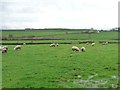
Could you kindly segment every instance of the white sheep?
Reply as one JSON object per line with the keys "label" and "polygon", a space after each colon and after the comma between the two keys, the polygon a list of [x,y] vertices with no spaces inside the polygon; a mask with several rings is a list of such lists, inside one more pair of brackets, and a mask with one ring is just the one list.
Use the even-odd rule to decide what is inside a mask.
{"label": "white sheep", "polygon": [[89,45],[88,41],[86,44],[87,45]]}
{"label": "white sheep", "polygon": [[55,47],[55,43],[53,43],[49,45],[51,46],[49,47]]}
{"label": "white sheep", "polygon": [[3,48],[2,51],[2,53],[7,53],[7,49],[5,48]]}
{"label": "white sheep", "polygon": [[81,47],[81,51],[84,52],[86,51],[85,47]]}
{"label": "white sheep", "polygon": [[0,46],[0,51],[3,53],[7,53],[8,49],[8,47],[6,46]]}
{"label": "white sheep", "polygon": [[90,44],[93,46],[96,44],[94,43]]}
{"label": "white sheep", "polygon": [[107,42],[103,42],[102,45],[107,45],[109,43]]}
{"label": "white sheep", "polygon": [[21,45],[18,45],[14,47],[14,50],[17,50],[21,49]]}
{"label": "white sheep", "polygon": [[59,46],[58,42],[57,44],[56,42],[56,46]]}
{"label": "white sheep", "polygon": [[108,43],[109,42],[106,42],[106,46]]}
{"label": "white sheep", "polygon": [[102,45],[105,45],[105,43],[102,43]]}
{"label": "white sheep", "polygon": [[26,43],[23,43],[23,45],[26,45]]}
{"label": "white sheep", "polygon": [[3,46],[4,49],[8,50],[8,46]]}
{"label": "white sheep", "polygon": [[80,49],[76,46],[72,46],[72,51],[78,51],[79,53]]}

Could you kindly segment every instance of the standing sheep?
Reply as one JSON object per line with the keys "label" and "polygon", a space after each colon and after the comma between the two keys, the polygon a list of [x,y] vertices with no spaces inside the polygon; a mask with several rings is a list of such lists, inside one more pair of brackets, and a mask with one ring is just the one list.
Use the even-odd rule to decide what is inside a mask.
{"label": "standing sheep", "polygon": [[80,49],[76,46],[72,46],[72,51],[78,51],[79,53]]}
{"label": "standing sheep", "polygon": [[21,45],[18,45],[14,47],[14,50],[17,50],[21,49]]}
{"label": "standing sheep", "polygon": [[81,47],[81,51],[84,52],[86,51],[85,47]]}

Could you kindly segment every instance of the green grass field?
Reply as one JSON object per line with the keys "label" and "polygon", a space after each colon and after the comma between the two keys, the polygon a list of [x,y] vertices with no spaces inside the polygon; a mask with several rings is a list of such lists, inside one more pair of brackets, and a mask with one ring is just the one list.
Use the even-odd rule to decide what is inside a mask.
{"label": "green grass field", "polygon": [[[57,47],[51,47],[50,48],[48,44],[30,45],[22,45],[22,49],[17,51],[13,51],[14,45],[7,45],[9,48],[8,52],[2,54],[2,61],[0,61],[0,65],[2,69],[2,74],[0,74],[1,77],[2,75],[2,87],[5,88],[105,88],[114,88],[118,87],[118,67],[120,64],[118,61],[118,44],[112,44],[104,45],[97,43],[100,41],[118,42],[118,32],[103,32],[91,34],[86,34],[80,33],[83,31],[75,30],[33,30],[27,31],[2,31],[2,36],[5,37],[9,37],[10,34],[14,37],[31,36],[38,36],[48,38],[62,38],[65,40],[0,40],[0,42],[5,43],[14,43],[45,42],[55,43],[68,42],[72,42],[75,44],[61,44]],[[86,52],[73,52],[70,48],[74,45],[80,47],[84,46],[86,48]],[[83,41],[95,41],[96,45],[94,46],[83,44],[76,44]]]}
{"label": "green grass field", "polygon": [[14,51],[13,48],[15,46],[9,46],[9,50],[8,53],[3,54],[2,62],[3,64],[3,69],[2,73],[3,75],[2,80],[3,80],[2,84],[3,88],[31,88],[29,87],[38,88],[76,88],[99,87],[116,88],[118,84],[118,45],[116,44],[103,45],[99,44],[93,47],[91,45],[79,44],[75,44],[75,45],[79,47],[83,46],[86,47],[86,52],[74,52],[70,49],[74,44],[70,44],[68,45],[60,45],[57,47],[49,47],[49,45],[23,45],[21,50],[17,51]]}
{"label": "green grass field", "polygon": [[10,34],[14,36],[14,37],[27,36],[42,36],[49,35],[53,35],[66,34],[66,32],[70,33],[74,33],[75,32],[80,33],[81,31],[76,30],[78,31],[75,30],[69,30],[71,31],[67,30],[26,30],[14,31],[10,31],[6,30],[8,31],[2,31],[3,38],[4,37],[8,37]]}

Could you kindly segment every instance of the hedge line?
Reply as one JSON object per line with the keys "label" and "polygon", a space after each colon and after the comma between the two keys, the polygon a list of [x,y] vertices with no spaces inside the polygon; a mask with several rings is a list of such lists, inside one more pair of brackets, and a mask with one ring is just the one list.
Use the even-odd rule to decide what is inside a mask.
{"label": "hedge line", "polygon": [[[79,43],[75,42],[59,42],[59,44],[86,44],[88,42],[89,43],[93,43],[95,41],[86,41],[84,42],[77,42]],[[31,43],[25,43],[27,45],[42,44],[51,44],[51,42],[31,42],[33,43],[29,42]],[[24,45],[24,43],[1,43],[0,44],[5,45]],[[107,42],[110,44],[120,44],[120,42]],[[106,41],[99,41],[99,43],[104,43]]]}

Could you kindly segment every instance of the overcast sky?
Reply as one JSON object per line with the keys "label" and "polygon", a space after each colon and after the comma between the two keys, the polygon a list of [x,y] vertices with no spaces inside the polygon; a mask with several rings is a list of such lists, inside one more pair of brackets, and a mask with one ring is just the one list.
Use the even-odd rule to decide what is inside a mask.
{"label": "overcast sky", "polygon": [[104,29],[108,29],[119,26],[118,25],[118,1],[120,0],[0,0],[0,28],[6,29],[10,29],[31,28],[87,28]]}

